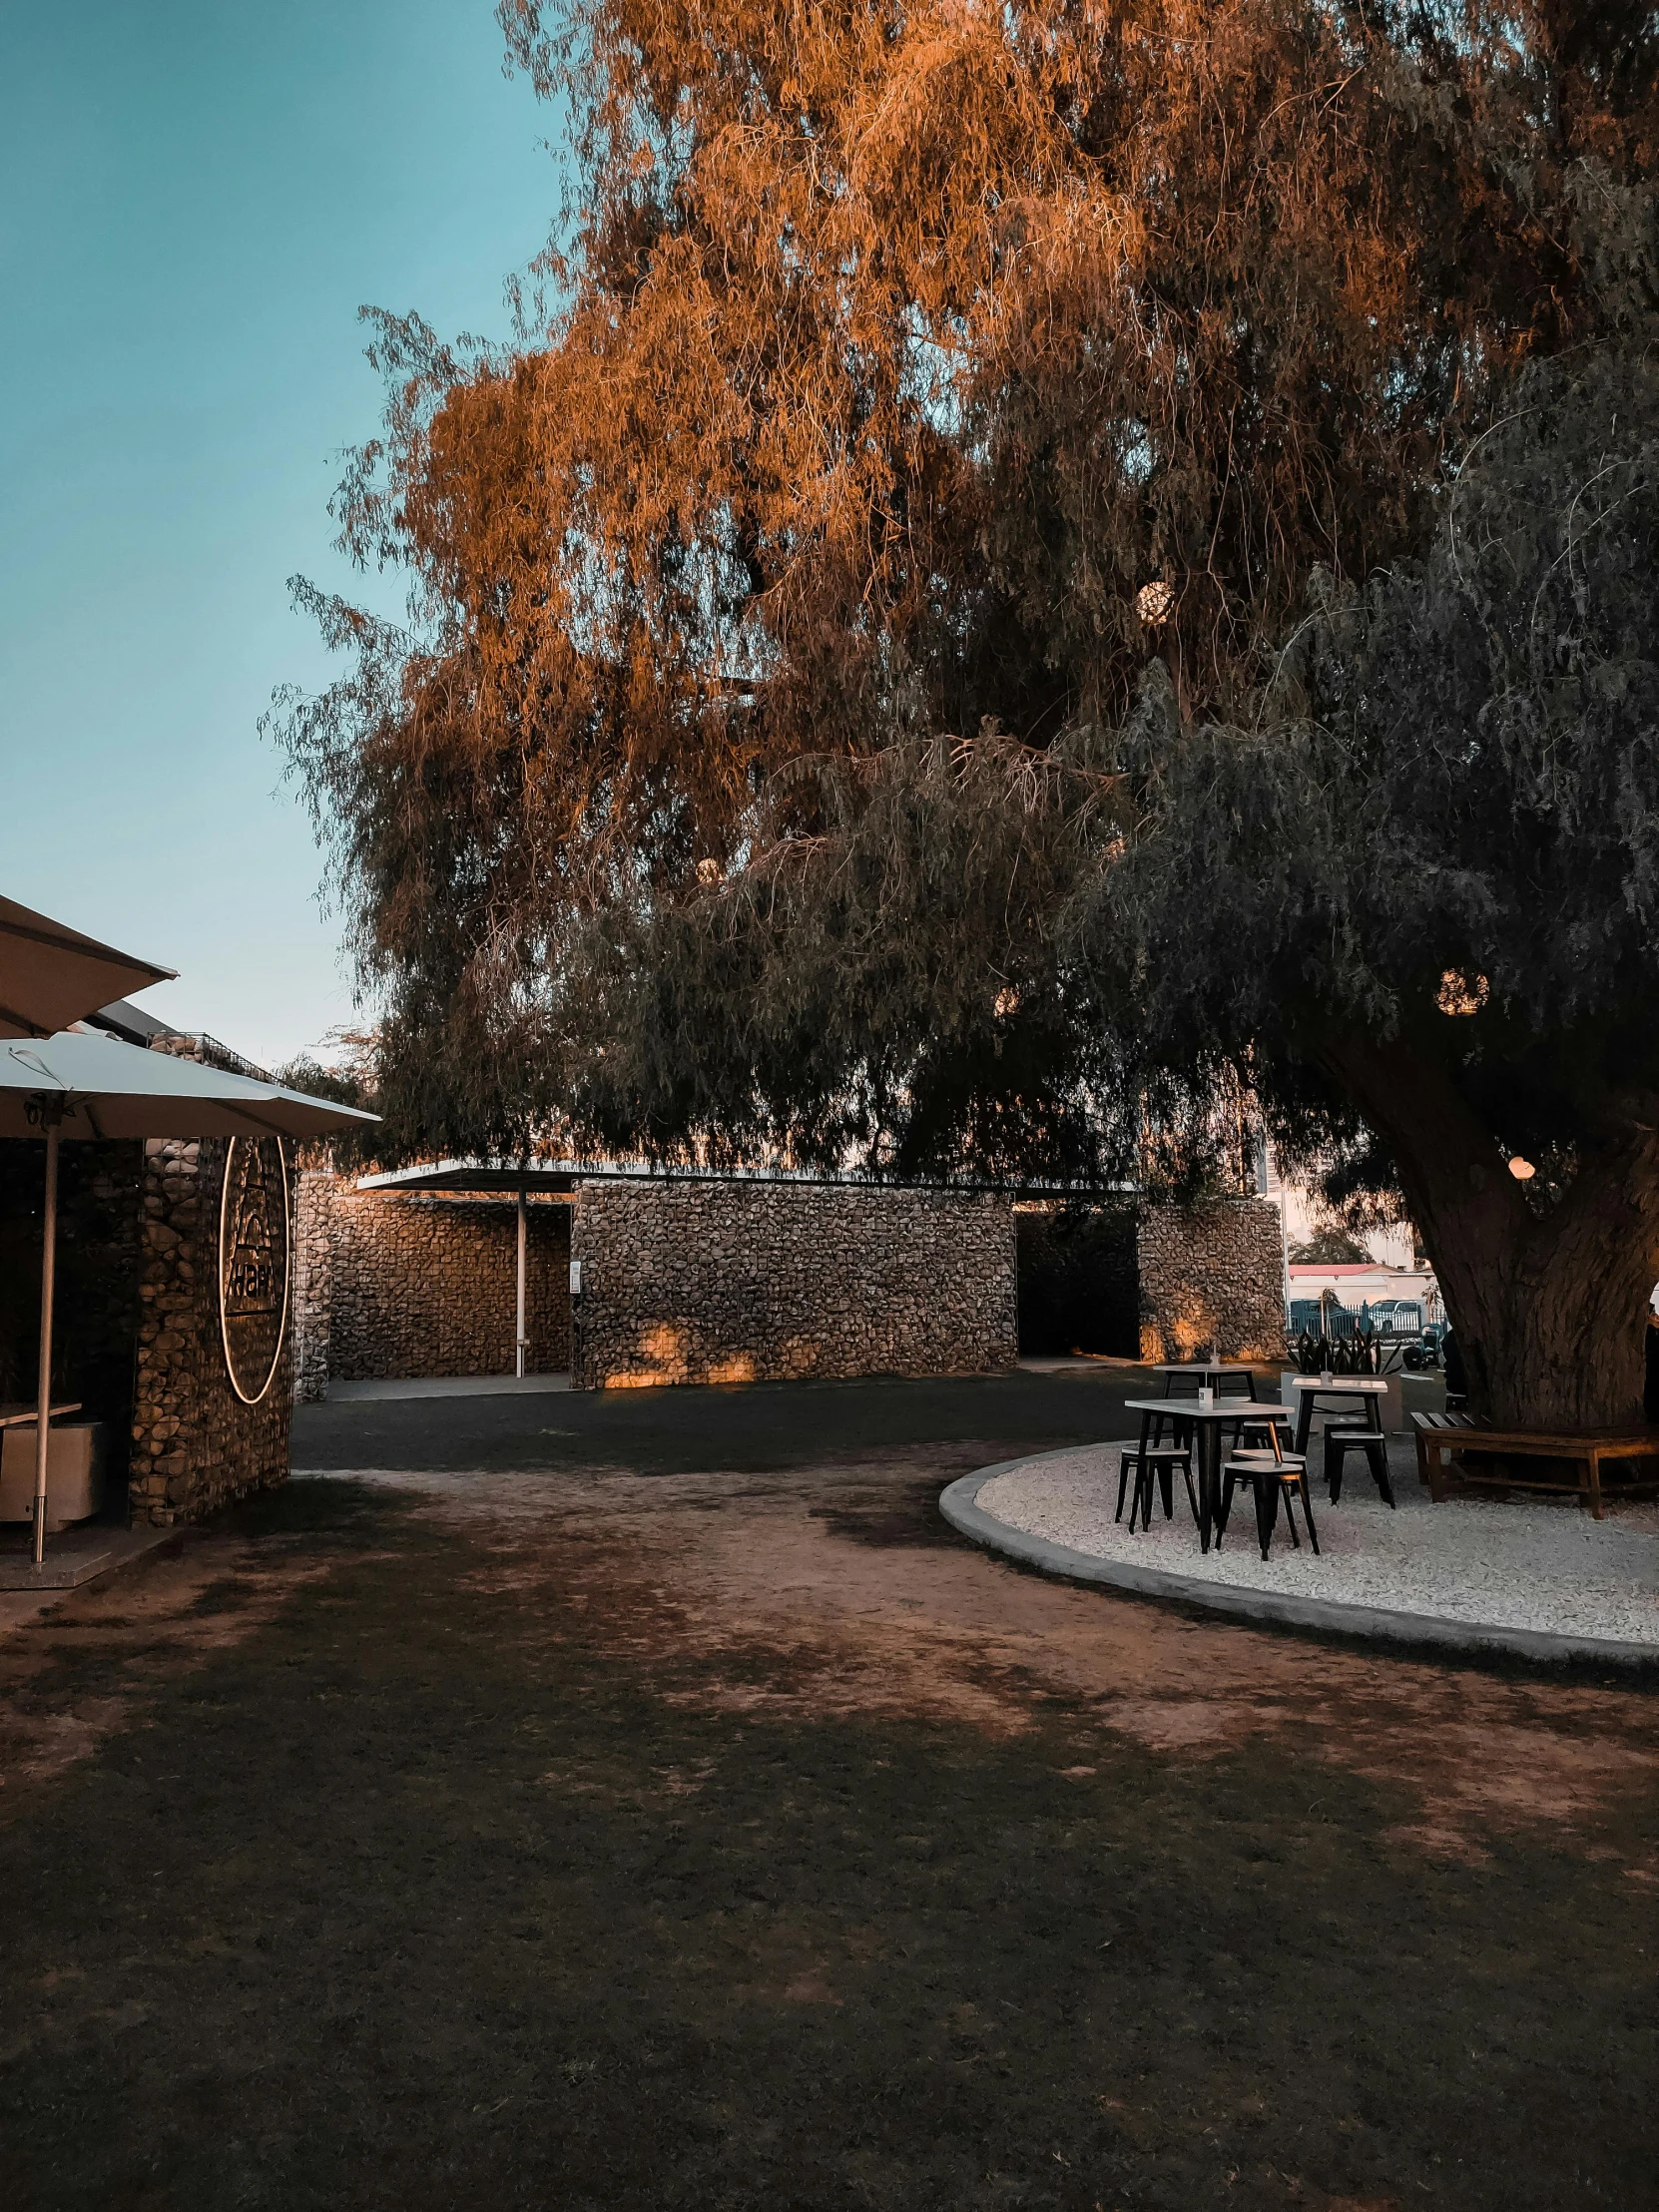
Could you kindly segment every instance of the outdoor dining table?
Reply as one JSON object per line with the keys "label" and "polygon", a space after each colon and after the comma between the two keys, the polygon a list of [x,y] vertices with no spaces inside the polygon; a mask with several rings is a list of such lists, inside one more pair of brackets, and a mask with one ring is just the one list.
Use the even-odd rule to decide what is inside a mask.
{"label": "outdoor dining table", "polygon": [[1243,1378],[1250,1399],[1256,1399],[1256,1378],[1253,1370],[1248,1364],[1240,1362],[1157,1364],[1153,1371],[1165,1379],[1165,1396],[1174,1395],[1177,1379],[1192,1379],[1194,1387],[1217,1386],[1232,1378]]}
{"label": "outdoor dining table", "polygon": [[1314,1412],[1318,1409],[1330,1411],[1337,1408],[1319,1406],[1319,1399],[1358,1400],[1366,1411],[1368,1428],[1377,1433],[1382,1433],[1381,1402],[1388,1387],[1386,1380],[1381,1377],[1351,1376],[1336,1377],[1328,1383],[1320,1375],[1295,1377],[1292,1383],[1298,1398],[1293,1451],[1306,1455]]}
{"label": "outdoor dining table", "polygon": [[1222,1428],[1247,1421],[1251,1424],[1289,1424],[1293,1418],[1292,1407],[1239,1398],[1217,1399],[1208,1407],[1201,1406],[1195,1397],[1126,1399],[1126,1409],[1141,1413],[1143,1449],[1153,1416],[1172,1421],[1178,1429],[1187,1424],[1193,1429],[1197,1470],[1201,1550],[1207,1554],[1219,1508]]}

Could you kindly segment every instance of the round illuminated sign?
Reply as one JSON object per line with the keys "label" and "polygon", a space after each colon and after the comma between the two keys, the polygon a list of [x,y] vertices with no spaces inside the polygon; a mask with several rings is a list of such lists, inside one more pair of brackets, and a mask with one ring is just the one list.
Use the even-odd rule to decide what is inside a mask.
{"label": "round illuminated sign", "polygon": [[287,1172],[279,1139],[235,1137],[227,1149],[220,1218],[219,1288],[222,1335],[228,1375],[239,1398],[255,1405],[265,1397],[275,1377],[285,1333],[290,1269]]}

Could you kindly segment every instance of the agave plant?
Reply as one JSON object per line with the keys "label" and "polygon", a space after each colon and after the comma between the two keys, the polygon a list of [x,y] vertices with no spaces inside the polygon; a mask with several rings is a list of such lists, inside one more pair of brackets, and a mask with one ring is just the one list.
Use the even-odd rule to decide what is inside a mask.
{"label": "agave plant", "polygon": [[1295,1352],[1299,1370],[1304,1375],[1332,1374],[1345,1376],[1376,1375],[1382,1372],[1382,1348],[1373,1329],[1365,1326],[1343,1337],[1329,1337],[1305,1331],[1297,1341]]}

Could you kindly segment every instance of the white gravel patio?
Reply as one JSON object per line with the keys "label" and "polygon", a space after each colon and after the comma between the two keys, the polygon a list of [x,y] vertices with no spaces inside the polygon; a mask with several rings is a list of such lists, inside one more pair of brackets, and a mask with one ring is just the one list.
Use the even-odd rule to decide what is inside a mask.
{"label": "white gravel patio", "polygon": [[1148,1531],[1114,1521],[1121,1443],[1054,1451],[1014,1463],[981,1481],[970,1503],[993,1522],[1089,1558],[1183,1580],[1484,1628],[1659,1649],[1659,1505],[1614,1502],[1599,1524],[1570,1499],[1514,1502],[1484,1494],[1432,1503],[1419,1483],[1412,1448],[1394,1443],[1388,1456],[1397,1510],[1383,1504],[1363,1464],[1350,1463],[1340,1503],[1331,1505],[1317,1471],[1312,1498],[1322,1554],[1292,1548],[1282,1514],[1269,1560],[1261,1560],[1249,1494],[1238,1496],[1224,1546],[1203,1555],[1178,1474],[1174,1520],[1164,1521],[1160,1503]]}

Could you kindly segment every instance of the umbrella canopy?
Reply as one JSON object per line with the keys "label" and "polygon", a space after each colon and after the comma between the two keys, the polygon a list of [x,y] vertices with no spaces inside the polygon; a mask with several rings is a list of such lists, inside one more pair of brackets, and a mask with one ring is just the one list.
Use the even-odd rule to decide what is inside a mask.
{"label": "umbrella canopy", "polygon": [[378,1120],[369,1113],[99,1034],[63,1033],[45,1039],[0,1043],[0,1136],[39,1137],[46,1123],[58,1117],[59,1136],[66,1139],[282,1135],[301,1140]]}
{"label": "umbrella canopy", "polygon": [[33,1551],[36,1566],[44,1561],[59,1144],[64,1137],[84,1139],[287,1136],[302,1139],[379,1119],[372,1114],[160,1052],[137,1047],[100,1034],[63,1032],[40,1040],[0,1043],[0,1137],[45,1136],[46,1148]]}
{"label": "umbrella canopy", "polygon": [[122,953],[9,899],[0,897],[0,1037],[50,1035],[128,993],[174,977],[176,972]]}

